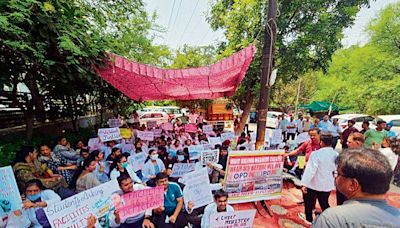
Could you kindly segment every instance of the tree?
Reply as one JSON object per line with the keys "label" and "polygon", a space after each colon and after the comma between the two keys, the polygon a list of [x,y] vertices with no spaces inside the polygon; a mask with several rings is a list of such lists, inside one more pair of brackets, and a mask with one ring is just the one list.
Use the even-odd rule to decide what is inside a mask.
{"label": "tree", "polygon": [[[368,5],[368,0],[343,1],[331,0],[310,0],[298,1],[284,0],[279,2],[278,31],[276,46],[276,54],[274,67],[279,69],[279,76],[284,83],[294,80],[309,71],[320,70],[326,71],[332,55],[337,49],[341,47],[340,40],[343,36],[342,32],[344,28],[349,27],[353,22],[360,7]],[[256,0],[235,1],[227,0],[216,0],[212,2],[210,15],[208,19],[213,29],[223,29],[228,42],[220,46],[222,51],[222,56],[228,55],[235,51],[246,46],[256,40],[258,52],[250,67],[242,85],[245,89],[239,89],[236,98],[243,104],[247,104],[253,101],[259,80],[261,59],[260,55],[263,37],[262,33],[267,6],[266,1]],[[243,105],[244,111],[241,119],[246,121],[250,111],[251,105]],[[243,129],[244,123],[239,126]]]}

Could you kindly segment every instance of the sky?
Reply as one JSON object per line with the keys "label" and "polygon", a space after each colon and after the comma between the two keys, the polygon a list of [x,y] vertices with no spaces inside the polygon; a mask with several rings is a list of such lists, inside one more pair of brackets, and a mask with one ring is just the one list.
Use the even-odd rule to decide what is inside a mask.
{"label": "sky", "polygon": [[[213,32],[206,20],[206,17],[209,11],[209,0],[144,0],[148,13],[156,12],[158,16],[156,23],[166,29],[165,33],[157,33],[155,44],[164,44],[175,49],[185,44],[192,46],[200,46],[216,44],[219,41],[224,40],[224,36],[222,31]],[[350,28],[344,29],[345,38],[341,41],[345,48],[352,45],[361,44],[365,44],[368,40],[368,36],[365,29],[371,19],[377,16],[380,10],[391,3],[399,2],[400,0],[377,0],[370,3],[370,8],[363,8],[359,11],[354,25]]]}

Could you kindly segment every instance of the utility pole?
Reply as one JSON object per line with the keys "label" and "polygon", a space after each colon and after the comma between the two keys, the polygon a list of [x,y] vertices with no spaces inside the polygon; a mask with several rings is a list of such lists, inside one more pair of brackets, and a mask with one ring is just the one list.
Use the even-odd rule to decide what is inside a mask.
{"label": "utility pole", "polygon": [[265,32],[263,48],[262,55],[262,66],[260,86],[260,95],[259,102],[257,107],[258,111],[257,132],[256,149],[260,149],[264,144],[265,134],[266,122],[269,100],[270,91],[270,87],[269,83],[271,74],[273,69],[274,45],[276,39],[277,27],[276,19],[277,15],[277,0],[268,0],[268,15],[265,27]]}
{"label": "utility pole", "polygon": [[301,79],[299,79],[299,82],[297,91],[296,100],[295,107],[295,111],[294,115],[297,115],[298,112],[299,98],[301,86]]}

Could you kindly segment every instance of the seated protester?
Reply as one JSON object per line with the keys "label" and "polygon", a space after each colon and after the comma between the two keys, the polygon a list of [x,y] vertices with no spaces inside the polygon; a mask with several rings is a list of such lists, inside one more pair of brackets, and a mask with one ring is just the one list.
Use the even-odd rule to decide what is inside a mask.
{"label": "seated protester", "polygon": [[171,149],[172,149],[176,151],[180,150],[184,150],[183,149],[182,145],[181,145],[179,140],[177,138],[172,146],[171,144],[170,150]]}
{"label": "seated protester", "polygon": [[24,146],[21,150],[17,151],[15,159],[13,163],[13,169],[14,173],[20,192],[24,192],[25,188],[25,183],[33,179],[38,179],[42,181],[43,185],[47,188],[52,189],[58,191],[62,188],[66,188],[68,185],[65,180],[62,176],[58,174],[54,174],[46,165],[38,161],[37,157],[37,153],[35,149],[30,146]]}
{"label": "seated protester", "polygon": [[375,150],[363,148],[342,151],[336,159],[337,168],[333,174],[335,178],[335,184],[340,192],[342,192],[349,200],[345,201],[343,205],[326,209],[323,213],[319,215],[312,225],[312,227],[399,227],[400,221],[400,210],[387,204],[386,198],[386,194],[389,190],[393,172],[388,161],[384,155]]}
{"label": "seated protester", "polygon": [[138,153],[143,152],[142,147],[142,143],[139,139],[137,142],[136,140],[135,147],[135,152]]}
{"label": "seated protester", "polygon": [[56,142],[57,140],[57,145],[53,148],[53,152],[57,155],[58,155],[64,158],[70,163],[76,164],[80,156],[73,148],[71,148],[66,138],[67,137],[61,136],[59,137],[57,137]]}
{"label": "seated protester", "polygon": [[105,146],[101,146],[100,149],[100,151],[104,153],[104,157],[107,158],[108,158],[108,157],[112,152],[112,150],[116,144],[115,141],[108,141]]}
{"label": "seated protester", "polygon": [[153,210],[153,222],[156,227],[164,228],[173,227],[180,228],[184,227],[187,223],[185,218],[182,213],[183,203],[183,198],[182,191],[180,187],[177,183],[171,182],[168,181],[168,176],[164,173],[159,173],[156,177],[156,186],[163,186],[165,191],[164,196],[164,206],[158,208]]}
{"label": "seated protester", "polygon": [[[154,228],[154,224],[150,220],[152,214],[152,210],[147,210],[146,212],[138,214],[138,215],[121,220],[119,216],[119,212],[117,210],[113,213],[109,213],[111,214],[110,219],[110,227],[131,228],[129,227],[133,227]],[[133,184],[132,180],[129,176],[125,175],[120,175],[117,179],[121,191],[118,192],[119,195],[127,194],[131,192],[148,188],[141,184]]]}
{"label": "seated protester", "polygon": [[80,151],[80,156],[81,156],[78,160],[78,166],[81,166],[82,165],[84,160],[88,158],[90,154],[89,150],[86,148],[82,148]]}
{"label": "seated protester", "polygon": [[79,167],[79,168],[75,173],[73,179],[71,183],[70,188],[75,190],[78,193],[89,189],[97,186],[101,184],[94,173],[94,172],[96,168],[96,161],[91,157],[90,157],[84,161],[83,166]]}
{"label": "seated protester", "polygon": [[188,147],[192,145],[192,140],[190,139],[186,139],[185,141],[185,145],[183,146]]}
{"label": "seated protester", "polygon": [[[104,153],[96,150],[97,151],[92,151],[89,156],[88,159],[91,159],[96,161],[96,168],[94,172],[97,178],[101,183],[105,183],[109,181],[110,180],[107,174],[107,172],[105,168],[106,165],[109,165],[104,161]],[[82,165],[83,167],[83,162]]]}
{"label": "seated protester", "polygon": [[125,155],[118,155],[120,156],[116,157],[113,163],[110,168],[110,175],[109,175],[111,180],[117,179],[118,177],[122,175],[126,175],[131,178],[134,182],[139,183],[143,182],[140,179],[133,170],[127,161],[127,156]]}
{"label": "seated protester", "polygon": [[48,146],[44,144],[39,146],[40,154],[38,158],[38,160],[47,165],[47,167],[51,169],[53,173],[62,175],[68,184],[71,182],[74,173],[78,166],[68,163],[66,159],[55,154],[50,150],[49,146]]}
{"label": "seated protester", "polygon": [[157,151],[159,156],[158,156],[163,162],[165,167],[168,167],[169,162],[168,158],[168,154],[165,146],[158,146],[157,149],[158,147],[158,151]]}
{"label": "seated protester", "polygon": [[111,153],[106,159],[107,162],[111,162],[112,163],[115,159],[117,157],[120,155],[121,155],[121,150],[119,148],[115,147],[113,149],[112,147]]}
{"label": "seated protester", "polygon": [[227,193],[223,191],[219,191],[214,194],[214,203],[208,204],[204,210],[204,214],[201,220],[201,227],[204,228],[210,228],[210,219],[211,215],[216,213],[223,212],[233,212],[234,208],[231,206],[227,204],[228,198],[228,193]]}
{"label": "seated protester", "polygon": [[154,180],[157,174],[166,172],[166,169],[163,162],[158,158],[158,155],[157,150],[153,149],[149,150],[149,154],[142,171],[143,177],[143,182],[146,182],[148,186],[150,186],[154,187],[155,185],[155,180]]}
{"label": "seated protester", "polygon": [[22,210],[18,210],[12,213],[9,218],[7,227],[22,227],[26,228],[33,227],[38,227],[51,228],[50,224],[46,216],[43,208],[44,208],[51,204],[56,203],[61,201],[60,196],[56,194],[53,190],[45,189],[41,181],[37,179],[33,179],[25,183],[26,188],[25,192],[26,198],[23,202]]}
{"label": "seated protester", "polygon": [[75,151],[78,153],[80,153],[82,149],[86,148],[84,143],[83,140],[79,140],[79,142],[78,140],[75,146]]}

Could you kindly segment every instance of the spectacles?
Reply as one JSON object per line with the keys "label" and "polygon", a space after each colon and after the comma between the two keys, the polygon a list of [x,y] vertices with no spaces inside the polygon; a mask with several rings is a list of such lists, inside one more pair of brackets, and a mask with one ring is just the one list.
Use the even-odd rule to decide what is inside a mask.
{"label": "spectacles", "polygon": [[352,178],[350,177],[345,175],[339,174],[337,170],[333,171],[332,170],[332,174],[334,178],[338,178],[336,177],[340,176],[348,178]]}

